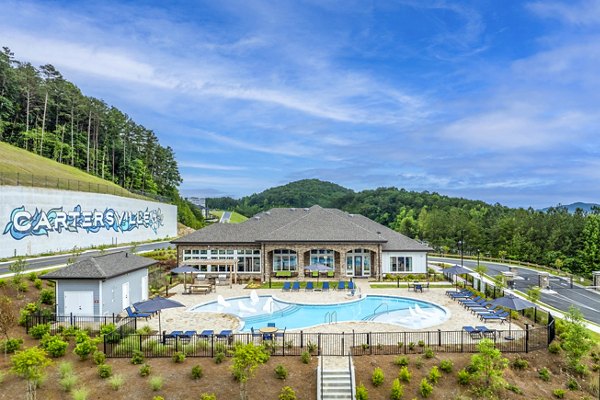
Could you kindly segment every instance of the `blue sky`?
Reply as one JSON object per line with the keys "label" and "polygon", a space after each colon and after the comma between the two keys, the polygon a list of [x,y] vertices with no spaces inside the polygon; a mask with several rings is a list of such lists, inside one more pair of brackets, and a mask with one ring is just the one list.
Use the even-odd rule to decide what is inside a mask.
{"label": "blue sky", "polygon": [[52,64],[88,95],[98,97],[128,113],[137,122],[155,131],[163,145],[173,146],[184,179],[181,190],[186,196],[247,195],[300,178],[320,178],[357,190],[387,186],[445,194],[512,206],[541,207],[578,201],[600,202],[600,1],[484,1],[347,1],[182,1],[141,2],[1,1],[0,45],[11,47],[18,60]]}

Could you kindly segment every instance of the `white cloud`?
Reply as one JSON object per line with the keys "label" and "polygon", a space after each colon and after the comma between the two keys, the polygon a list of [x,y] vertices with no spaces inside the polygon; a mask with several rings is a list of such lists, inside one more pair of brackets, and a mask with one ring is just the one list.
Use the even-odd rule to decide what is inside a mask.
{"label": "white cloud", "polygon": [[207,163],[201,163],[195,162],[183,161],[178,163],[179,167],[189,168],[196,169],[203,169],[221,171],[238,171],[245,170],[248,168],[238,166]]}
{"label": "white cloud", "polygon": [[592,25],[600,23],[600,3],[596,0],[581,0],[583,1],[570,0],[566,2],[561,2],[544,0],[533,2],[528,4],[528,8],[541,17],[551,18],[560,20],[570,24],[581,25]]}

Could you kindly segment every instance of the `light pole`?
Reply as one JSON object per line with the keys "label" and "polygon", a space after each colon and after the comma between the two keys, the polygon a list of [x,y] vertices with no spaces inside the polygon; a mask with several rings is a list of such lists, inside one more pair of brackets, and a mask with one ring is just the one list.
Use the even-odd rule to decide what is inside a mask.
{"label": "light pole", "polygon": [[461,266],[464,266],[463,248],[463,246],[464,244],[462,240],[460,240],[459,239],[458,244],[460,250],[461,262]]}
{"label": "light pole", "polygon": [[479,267],[480,263],[480,251],[481,250],[477,249],[477,267]]}

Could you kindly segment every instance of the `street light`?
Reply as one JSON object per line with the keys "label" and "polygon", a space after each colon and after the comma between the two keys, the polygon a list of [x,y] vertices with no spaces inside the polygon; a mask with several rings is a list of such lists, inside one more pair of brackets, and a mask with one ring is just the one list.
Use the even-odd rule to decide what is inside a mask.
{"label": "street light", "polygon": [[481,250],[477,249],[477,267],[479,267],[480,261],[480,251]]}
{"label": "street light", "polygon": [[459,239],[458,244],[460,250],[461,262],[461,266],[464,266],[463,248],[463,241]]}

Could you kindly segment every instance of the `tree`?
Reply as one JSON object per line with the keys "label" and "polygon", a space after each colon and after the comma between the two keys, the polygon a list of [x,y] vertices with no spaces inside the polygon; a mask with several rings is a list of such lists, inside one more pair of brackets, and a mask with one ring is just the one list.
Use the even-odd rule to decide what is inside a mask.
{"label": "tree", "polygon": [[585,225],[583,231],[583,248],[580,253],[580,257],[583,271],[588,274],[592,271],[600,270],[600,215],[592,214],[587,216]]}
{"label": "tree", "polygon": [[540,300],[541,294],[541,288],[538,286],[533,286],[528,289],[526,294],[528,298],[531,302],[535,303]]}
{"label": "tree", "polygon": [[479,276],[479,281],[480,281],[479,285],[479,289],[481,292],[481,287],[483,280],[483,275],[487,274],[488,268],[486,265],[482,264],[481,264],[479,265],[473,269],[475,273],[477,273]]}
{"label": "tree", "polygon": [[12,301],[9,297],[5,296],[0,296],[0,334],[3,334],[8,340],[9,338],[8,333],[11,327],[16,324],[16,314],[12,305]]}
{"label": "tree", "polygon": [[494,396],[497,391],[505,385],[505,381],[503,377],[504,371],[508,365],[508,359],[502,357],[501,351],[495,347],[494,342],[489,339],[482,339],[478,345],[478,354],[473,355],[471,359],[471,365],[475,371],[472,375],[473,379],[473,384],[478,395],[486,398]]}
{"label": "tree", "polygon": [[31,400],[36,400],[36,390],[44,375],[45,368],[50,365],[51,361],[47,356],[46,352],[42,349],[37,347],[31,347],[31,348],[18,352],[13,356],[11,358],[12,366],[11,370],[19,376],[27,381],[27,394],[26,399]]}
{"label": "tree", "polygon": [[22,275],[27,265],[24,257],[19,257],[15,262],[9,265],[9,271],[14,274],[13,277],[13,282],[18,293],[20,290],[20,284],[22,280]]}
{"label": "tree", "polygon": [[247,390],[246,385],[248,380],[253,376],[254,372],[260,365],[265,363],[269,359],[269,355],[262,346],[255,346],[252,342],[245,345],[240,345],[235,348],[233,359],[232,358],[233,364],[231,368],[233,376],[240,382],[240,400],[247,400]]}
{"label": "tree", "polygon": [[562,342],[561,346],[565,351],[570,367],[574,370],[578,367],[582,358],[590,351],[593,346],[593,341],[585,326],[585,322],[582,313],[578,308],[571,306],[568,312],[565,316],[564,332],[561,336]]}

